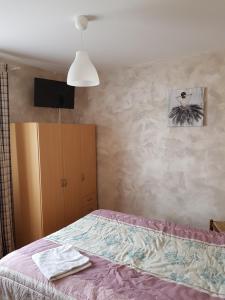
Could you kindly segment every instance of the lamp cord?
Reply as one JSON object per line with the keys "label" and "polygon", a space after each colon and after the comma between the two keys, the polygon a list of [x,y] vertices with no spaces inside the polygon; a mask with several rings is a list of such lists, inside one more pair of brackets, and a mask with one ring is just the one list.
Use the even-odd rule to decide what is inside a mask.
{"label": "lamp cord", "polygon": [[61,123],[62,119],[61,121],[61,110],[62,109],[58,108],[58,123]]}
{"label": "lamp cord", "polygon": [[84,41],[84,37],[83,33],[84,33],[82,29],[81,34],[81,44],[82,50],[85,50]]}

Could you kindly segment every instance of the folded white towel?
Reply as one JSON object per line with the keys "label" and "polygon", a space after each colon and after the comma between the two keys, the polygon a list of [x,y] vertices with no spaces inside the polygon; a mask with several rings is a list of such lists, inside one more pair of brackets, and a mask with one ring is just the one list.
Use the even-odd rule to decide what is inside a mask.
{"label": "folded white towel", "polygon": [[44,251],[32,255],[32,258],[35,263],[48,280],[52,281],[78,272],[92,265],[90,264],[89,258],[79,253],[73,246],[69,245],[64,245]]}

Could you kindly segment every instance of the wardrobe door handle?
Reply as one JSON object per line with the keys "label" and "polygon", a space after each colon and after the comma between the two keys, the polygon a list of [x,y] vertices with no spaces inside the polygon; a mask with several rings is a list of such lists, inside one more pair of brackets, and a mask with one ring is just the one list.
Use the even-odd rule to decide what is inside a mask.
{"label": "wardrobe door handle", "polygon": [[85,177],[84,173],[82,173],[81,178],[82,183],[84,180],[85,182]]}
{"label": "wardrobe door handle", "polygon": [[61,178],[60,183],[61,181],[61,187],[64,187],[64,178]]}
{"label": "wardrobe door handle", "polygon": [[67,179],[63,178],[61,180],[61,187],[64,187],[62,188],[67,187],[68,184]]}

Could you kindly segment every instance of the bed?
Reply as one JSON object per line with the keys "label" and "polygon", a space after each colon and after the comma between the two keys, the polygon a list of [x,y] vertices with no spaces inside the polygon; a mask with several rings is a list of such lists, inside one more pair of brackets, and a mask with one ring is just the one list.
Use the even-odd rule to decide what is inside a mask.
{"label": "bed", "polygon": [[[207,300],[225,299],[225,234],[198,230],[164,221],[152,220],[141,217],[105,210],[97,210],[66,227],[46,237],[17,250],[4,257],[0,262],[0,299],[27,299],[36,300],[40,299],[115,300],[138,300],[153,299],[162,300],[175,299],[180,300],[184,299]],[[33,262],[31,256],[34,254],[64,244],[72,244],[82,253],[90,257],[93,266],[85,270],[50,283],[40,272],[38,268]]]}

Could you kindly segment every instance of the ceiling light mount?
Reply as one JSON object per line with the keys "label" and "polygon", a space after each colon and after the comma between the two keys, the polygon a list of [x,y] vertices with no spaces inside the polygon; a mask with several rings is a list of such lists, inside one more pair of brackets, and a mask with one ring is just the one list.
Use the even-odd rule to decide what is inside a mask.
{"label": "ceiling light mount", "polygon": [[75,22],[75,26],[77,30],[82,31],[86,30],[88,26],[88,19],[87,17],[83,15],[78,15],[80,16],[76,16],[74,20]]}

